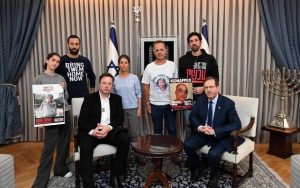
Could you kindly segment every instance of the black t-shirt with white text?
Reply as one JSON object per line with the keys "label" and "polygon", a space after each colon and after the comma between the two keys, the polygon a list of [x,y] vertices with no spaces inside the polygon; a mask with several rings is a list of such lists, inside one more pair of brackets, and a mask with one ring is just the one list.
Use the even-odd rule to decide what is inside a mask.
{"label": "black t-shirt with white text", "polygon": [[95,88],[95,81],[96,77],[92,68],[90,61],[86,57],[80,56],[77,58],[71,58],[66,55],[64,55],[61,59],[60,65],[59,66],[56,70],[56,74],[57,73],[63,76],[67,83],[67,88],[69,95],[68,103],[70,104],[72,98],[80,97],[84,97],[88,95],[89,94],[88,85],[86,77],[88,77],[90,86],[91,88]]}

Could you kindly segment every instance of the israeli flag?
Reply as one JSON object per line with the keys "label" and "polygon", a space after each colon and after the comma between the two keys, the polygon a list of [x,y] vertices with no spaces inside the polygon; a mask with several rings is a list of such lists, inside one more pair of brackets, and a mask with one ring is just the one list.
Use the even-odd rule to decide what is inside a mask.
{"label": "israeli flag", "polygon": [[202,26],[202,30],[201,35],[202,36],[201,49],[204,49],[208,55],[209,53],[210,55],[210,51],[208,41],[208,31],[206,22],[203,22]]}
{"label": "israeli flag", "polygon": [[119,55],[118,54],[118,46],[116,34],[116,30],[114,24],[112,24],[110,29],[110,33],[109,50],[108,55],[107,68],[107,72],[113,75],[113,76],[117,76],[119,74],[118,59]]}

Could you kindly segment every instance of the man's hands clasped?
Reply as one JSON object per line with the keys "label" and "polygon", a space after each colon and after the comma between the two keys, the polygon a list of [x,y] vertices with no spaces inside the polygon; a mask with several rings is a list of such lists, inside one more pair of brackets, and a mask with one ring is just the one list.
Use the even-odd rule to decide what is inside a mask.
{"label": "man's hands clasped", "polygon": [[110,130],[110,127],[106,126],[108,125],[103,125],[102,123],[102,125],[98,123],[97,126],[93,131],[92,136],[93,136],[99,139],[105,138]]}
{"label": "man's hands clasped", "polygon": [[203,125],[205,126],[199,126],[198,131],[203,133],[207,135],[214,135],[215,133],[213,128],[208,125]]}

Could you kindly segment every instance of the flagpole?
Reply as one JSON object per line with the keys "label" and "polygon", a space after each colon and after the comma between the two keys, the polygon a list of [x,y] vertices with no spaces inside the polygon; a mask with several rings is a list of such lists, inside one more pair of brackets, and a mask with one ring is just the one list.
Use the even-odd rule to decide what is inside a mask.
{"label": "flagpole", "polygon": [[[135,24],[136,42],[135,48],[138,53],[135,53],[136,55],[135,59],[137,75],[140,79],[141,75],[141,64],[140,60],[141,56],[140,41],[140,26],[141,20],[140,18],[141,8],[137,3],[138,3],[137,0],[135,5],[133,8],[133,12],[135,16],[135,21],[134,19]],[[150,124],[150,118],[146,110],[144,100],[142,100],[142,107],[143,117],[146,117],[142,119],[141,130],[141,135],[143,135],[151,133]],[[146,131],[145,129],[146,127]]]}
{"label": "flagpole", "polygon": [[[140,26],[141,18],[140,20],[141,7],[137,5],[133,7],[133,11],[135,16],[135,21],[134,19],[135,25],[135,30],[136,36],[135,34],[136,38],[135,41],[136,43],[135,48],[137,48],[141,45],[139,44],[140,32]],[[138,49],[134,50],[139,52],[139,53],[135,53],[136,55],[135,59],[137,75],[140,77],[141,75],[141,70],[139,57],[140,57],[140,50]]]}

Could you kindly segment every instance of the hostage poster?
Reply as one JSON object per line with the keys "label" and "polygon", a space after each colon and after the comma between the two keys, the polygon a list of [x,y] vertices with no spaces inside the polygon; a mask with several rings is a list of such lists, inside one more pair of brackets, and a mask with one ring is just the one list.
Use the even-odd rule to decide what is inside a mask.
{"label": "hostage poster", "polygon": [[193,94],[192,79],[190,78],[171,78],[170,81],[170,87],[171,103],[172,109],[176,110],[185,109],[191,109],[193,104]]}
{"label": "hostage poster", "polygon": [[64,92],[62,87],[58,84],[46,84],[44,85],[34,85],[32,86],[33,96],[33,100],[34,122],[34,127],[45,126],[64,124],[65,122],[65,115],[64,110],[65,112],[64,99]]}

